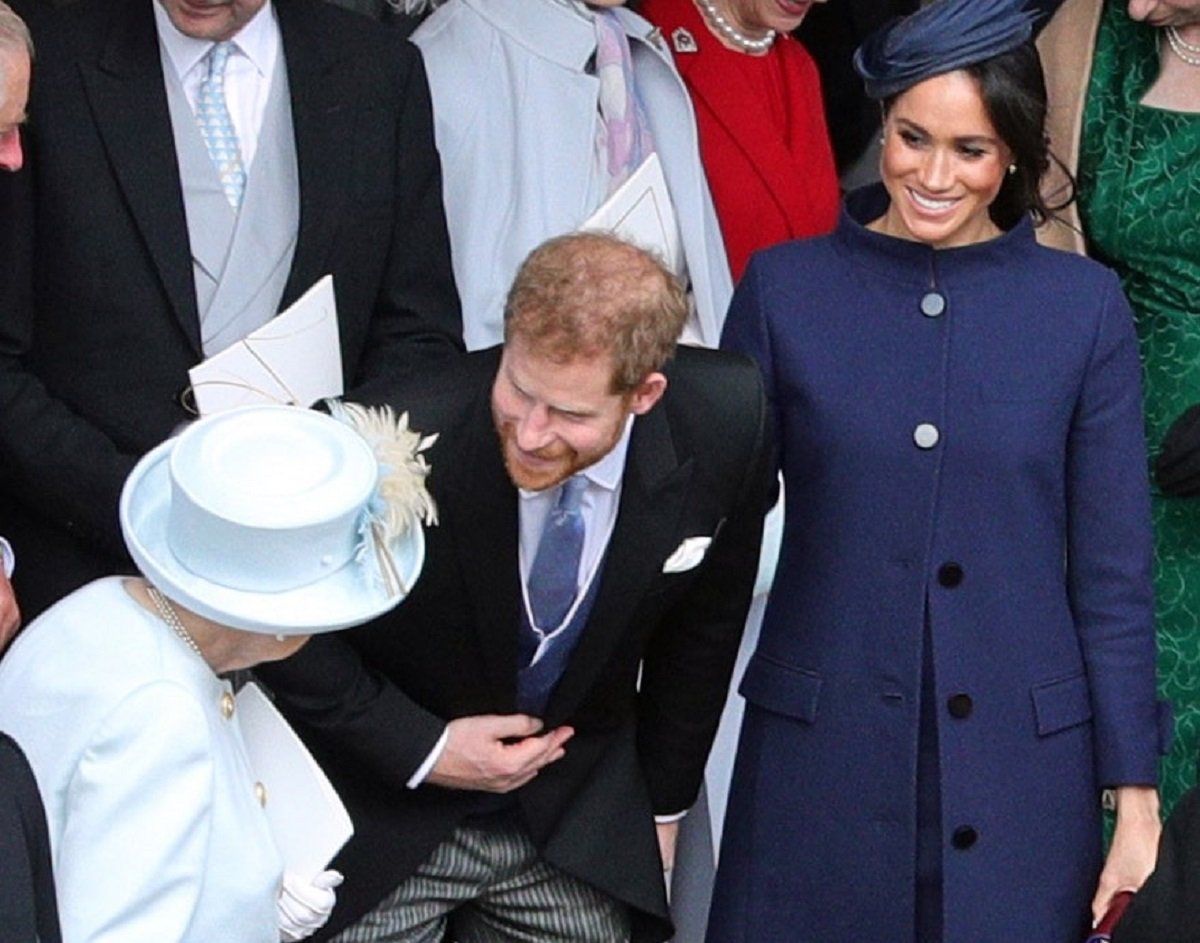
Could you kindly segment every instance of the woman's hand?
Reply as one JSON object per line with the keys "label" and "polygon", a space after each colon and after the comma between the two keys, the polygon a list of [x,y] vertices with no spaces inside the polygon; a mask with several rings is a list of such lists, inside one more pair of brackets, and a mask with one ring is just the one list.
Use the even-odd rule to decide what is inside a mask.
{"label": "woman's hand", "polygon": [[1116,825],[1111,845],[1092,904],[1094,926],[1109,908],[1115,895],[1124,890],[1137,891],[1154,869],[1161,827],[1159,816],[1159,804],[1156,788],[1149,786],[1125,786],[1116,788]]}
{"label": "woman's hand", "polygon": [[281,943],[296,943],[307,938],[327,922],[336,901],[334,889],[342,883],[343,877],[338,871],[326,870],[309,882],[289,873],[285,874],[277,902],[277,915]]}

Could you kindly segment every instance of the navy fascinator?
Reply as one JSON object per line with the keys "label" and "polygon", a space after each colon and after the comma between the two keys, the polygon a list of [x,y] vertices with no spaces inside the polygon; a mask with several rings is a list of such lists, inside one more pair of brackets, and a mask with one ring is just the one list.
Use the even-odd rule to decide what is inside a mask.
{"label": "navy fascinator", "polygon": [[912,15],[890,21],[870,36],[855,52],[853,62],[864,82],[866,94],[873,99],[887,99],[926,79],[986,60],[1014,49],[1030,39],[1038,12],[1025,9],[1026,0],[935,0]]}

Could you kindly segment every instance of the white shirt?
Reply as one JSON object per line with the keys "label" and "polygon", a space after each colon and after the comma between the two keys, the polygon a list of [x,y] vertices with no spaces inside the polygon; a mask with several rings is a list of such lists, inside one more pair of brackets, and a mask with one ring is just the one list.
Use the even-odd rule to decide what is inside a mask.
{"label": "white shirt", "polygon": [[[235,48],[226,65],[224,87],[227,106],[238,138],[244,169],[249,172],[255,153],[276,64],[281,48],[281,36],[272,5],[269,1],[232,37]],[[186,36],[173,25],[158,0],[148,0],[153,6],[164,68],[170,68],[178,78],[191,108],[195,113],[200,87],[208,71],[207,55],[216,43]]]}

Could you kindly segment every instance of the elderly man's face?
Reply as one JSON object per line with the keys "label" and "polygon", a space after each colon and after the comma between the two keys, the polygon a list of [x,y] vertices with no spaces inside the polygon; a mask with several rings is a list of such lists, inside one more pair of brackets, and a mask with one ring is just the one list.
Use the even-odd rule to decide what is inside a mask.
{"label": "elderly man's face", "polygon": [[19,170],[23,163],[23,155],[19,127],[24,121],[30,81],[30,56],[22,49],[14,52],[0,51],[0,169],[11,171]]}
{"label": "elderly man's face", "polygon": [[231,39],[265,4],[266,0],[158,0],[173,24],[181,33],[193,38],[217,42]]}

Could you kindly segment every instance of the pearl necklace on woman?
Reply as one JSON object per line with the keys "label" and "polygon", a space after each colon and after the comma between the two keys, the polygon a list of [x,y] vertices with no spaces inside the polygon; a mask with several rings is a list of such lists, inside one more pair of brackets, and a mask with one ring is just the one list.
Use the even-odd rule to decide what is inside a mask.
{"label": "pearl necklace on woman", "polygon": [[1176,26],[1168,25],[1164,29],[1169,45],[1174,52],[1182,61],[1191,66],[1200,67],[1200,45],[1196,45],[1184,40]]}
{"label": "pearl necklace on woman", "polygon": [[741,32],[721,14],[713,0],[695,0],[709,21],[723,37],[739,50],[752,54],[764,53],[772,47],[777,35],[774,29],[768,29],[765,35],[758,38],[750,37]]}
{"label": "pearl necklace on woman", "polygon": [[161,619],[189,648],[202,658],[204,657],[200,648],[194,639],[183,625],[178,615],[171,604],[154,585],[147,582],[145,588]]}

